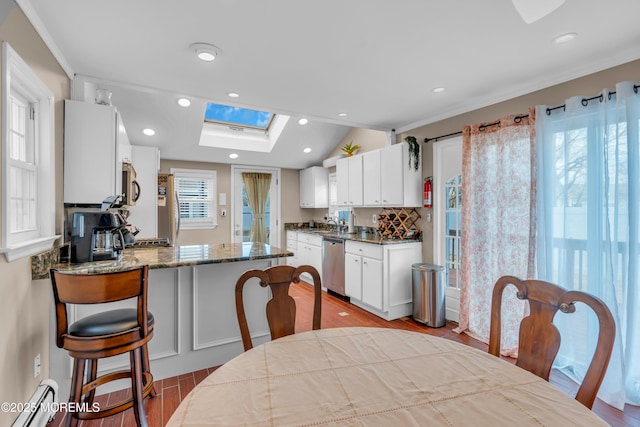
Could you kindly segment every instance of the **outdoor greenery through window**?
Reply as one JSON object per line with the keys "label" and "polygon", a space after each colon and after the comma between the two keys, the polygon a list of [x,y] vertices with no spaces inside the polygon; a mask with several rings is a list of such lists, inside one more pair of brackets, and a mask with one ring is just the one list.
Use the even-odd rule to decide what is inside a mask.
{"label": "outdoor greenery through window", "polygon": [[268,131],[271,124],[275,116],[273,113],[230,106],[212,103],[208,103],[205,114],[205,121],[220,124],[231,126],[233,128],[244,129],[244,128]]}
{"label": "outdoor greenery through window", "polygon": [[212,228],[217,225],[216,218],[216,172],[203,170],[173,169],[176,190],[179,199],[180,227],[185,229],[208,228]]}

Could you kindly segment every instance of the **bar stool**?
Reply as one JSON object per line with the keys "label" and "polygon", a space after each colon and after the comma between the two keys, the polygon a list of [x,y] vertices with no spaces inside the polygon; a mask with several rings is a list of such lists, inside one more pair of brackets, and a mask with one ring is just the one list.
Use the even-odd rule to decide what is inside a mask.
{"label": "bar stool", "polygon": [[[56,343],[59,348],[64,348],[73,359],[73,369],[69,402],[73,402],[76,408],[91,409],[96,388],[111,381],[131,378],[132,397],[94,412],[68,412],[67,427],[77,426],[79,420],[89,420],[110,416],[133,407],[137,426],[148,427],[143,401],[148,395],[155,396],[148,355],[147,344],[153,335],[154,317],[147,309],[148,265],[129,270],[95,274],[80,274],[52,269],[51,274],[57,322]],[[68,325],[67,304],[96,304],[113,302],[137,298],[136,308],[114,309],[88,316]],[[98,359],[123,354],[130,353],[130,369],[97,376]]]}

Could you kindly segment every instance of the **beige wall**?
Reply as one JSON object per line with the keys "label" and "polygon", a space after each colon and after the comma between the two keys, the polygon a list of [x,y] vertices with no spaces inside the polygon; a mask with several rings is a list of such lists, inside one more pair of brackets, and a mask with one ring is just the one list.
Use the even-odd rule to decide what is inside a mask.
{"label": "beige wall", "polygon": [[[332,157],[345,153],[339,148],[352,141],[355,144],[362,146],[358,153],[370,151],[384,147],[387,143],[387,134],[381,131],[366,129],[352,128],[327,157]],[[355,226],[362,226],[373,227],[375,226],[372,220],[372,216],[380,212],[380,208],[354,208],[355,218]],[[317,222],[324,222],[324,217],[328,214],[328,209],[303,209],[303,211],[308,211],[307,216]],[[331,173],[335,172],[335,167],[331,167],[329,171]]]}
{"label": "beige wall", "polygon": [[[421,142],[427,137],[431,138],[460,131],[464,125],[486,122],[491,122],[503,116],[527,112],[528,108],[538,105],[546,105],[553,106],[562,105],[567,98],[574,96],[584,96],[588,97],[596,95],[604,88],[615,88],[616,83],[624,81],[640,81],[640,59],[632,62],[570,81],[490,106],[469,112],[406,132],[398,136],[398,141],[402,141],[406,135],[413,135]],[[423,231],[423,258],[425,262],[433,262],[433,234],[432,223],[427,223],[424,217],[425,209],[419,209],[423,219],[418,223]],[[433,176],[433,142],[422,144],[423,177]]]}
{"label": "beige wall", "polygon": [[[160,172],[169,173],[172,168],[215,170],[217,178],[217,193],[227,193],[227,210],[228,214],[225,218],[220,216],[220,206],[218,210],[218,226],[211,230],[181,230],[178,240],[178,245],[185,245],[229,242],[231,238],[231,165],[227,164],[181,161],[175,160],[162,160]],[[299,171],[291,169],[281,169],[281,220],[282,224],[290,222],[304,222],[310,220],[313,210],[299,208]],[[281,227],[280,247],[285,247],[284,227]]]}
{"label": "beige wall", "polygon": [[[49,369],[49,309],[51,297],[49,280],[31,281],[30,264],[29,258],[21,259],[7,264],[4,257],[0,257],[0,322],[2,329],[0,336],[0,346],[3,350],[0,354],[0,402],[19,402],[28,400],[41,380],[48,377]],[[63,224],[62,194],[63,188],[62,174],[63,158],[63,99],[69,98],[70,83],[68,79],[59,65],[19,8],[14,6],[4,21],[0,23],[0,40],[8,42],[55,95],[55,105],[56,229],[56,234],[62,234]],[[33,375],[33,360],[37,353],[41,353],[42,369],[41,375],[35,379]],[[0,412],[0,425],[9,425],[16,418],[17,414]]]}

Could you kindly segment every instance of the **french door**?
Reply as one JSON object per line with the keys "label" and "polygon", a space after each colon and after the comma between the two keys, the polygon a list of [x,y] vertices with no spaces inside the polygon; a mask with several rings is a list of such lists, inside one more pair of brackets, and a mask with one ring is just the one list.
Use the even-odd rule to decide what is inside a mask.
{"label": "french door", "polygon": [[435,142],[434,147],[434,194],[433,198],[434,236],[434,262],[445,267],[445,274],[443,278],[446,284],[446,319],[458,322],[460,293],[459,284],[459,272],[461,260],[460,255],[460,218],[462,198],[462,137],[457,137],[445,141]]}
{"label": "french door", "polygon": [[231,197],[231,241],[237,243],[250,241],[250,232],[253,219],[253,213],[247,201],[246,191],[242,175],[243,172],[254,172],[267,174],[271,174],[271,180],[267,205],[265,212],[265,224],[267,228],[268,242],[271,246],[280,247],[280,236],[281,232],[280,223],[280,168],[275,168],[244,166],[232,165],[231,176],[232,180],[231,185],[232,192]]}

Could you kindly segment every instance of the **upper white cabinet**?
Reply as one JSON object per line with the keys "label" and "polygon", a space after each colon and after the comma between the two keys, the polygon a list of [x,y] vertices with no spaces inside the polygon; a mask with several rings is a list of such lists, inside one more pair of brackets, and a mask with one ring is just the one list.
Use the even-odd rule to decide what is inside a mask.
{"label": "upper white cabinet", "polygon": [[363,206],[363,158],[362,154],[337,160],[336,166],[337,193],[338,201],[338,205],[343,206],[354,207]]}
{"label": "upper white cabinet", "polygon": [[328,207],[328,170],[322,167],[314,166],[300,171],[300,208],[324,208]]}
{"label": "upper white cabinet", "polygon": [[[338,160],[336,169],[338,184],[338,201],[340,206],[353,206],[376,207],[380,206],[395,207],[420,207],[422,203],[422,173],[421,164],[417,170],[409,166],[409,157],[408,144],[401,143],[380,149],[371,151],[350,158]],[[361,199],[351,196],[352,186],[360,185]],[[361,163],[361,168],[351,166],[358,158]],[[353,191],[358,192],[357,186]],[[357,176],[359,170],[361,174]]]}
{"label": "upper white cabinet", "polygon": [[[409,206],[405,204],[405,181],[404,177],[408,169],[408,162],[403,162],[403,149],[408,149],[408,144],[397,144],[381,149],[382,166],[380,170],[380,178],[381,182],[380,189],[380,196],[383,206]],[[420,184],[415,188],[419,192]],[[410,187],[408,182],[406,187]]]}
{"label": "upper white cabinet", "polygon": [[157,185],[159,162],[159,151],[157,147],[137,146],[130,146],[132,163],[136,171],[136,180],[140,187],[139,197],[135,206],[129,206],[130,216],[127,221],[137,227],[140,231],[137,238],[156,238],[158,235],[158,226]]}
{"label": "upper white cabinet", "polygon": [[122,158],[131,157],[130,144],[119,113],[114,107],[70,100],[65,100],[64,180],[64,203],[81,204],[99,204],[107,197],[122,193]]}
{"label": "upper white cabinet", "polygon": [[362,155],[363,159],[363,201],[365,206],[378,206],[382,205],[381,186],[382,179],[381,178],[381,150],[374,150],[365,153]]}

